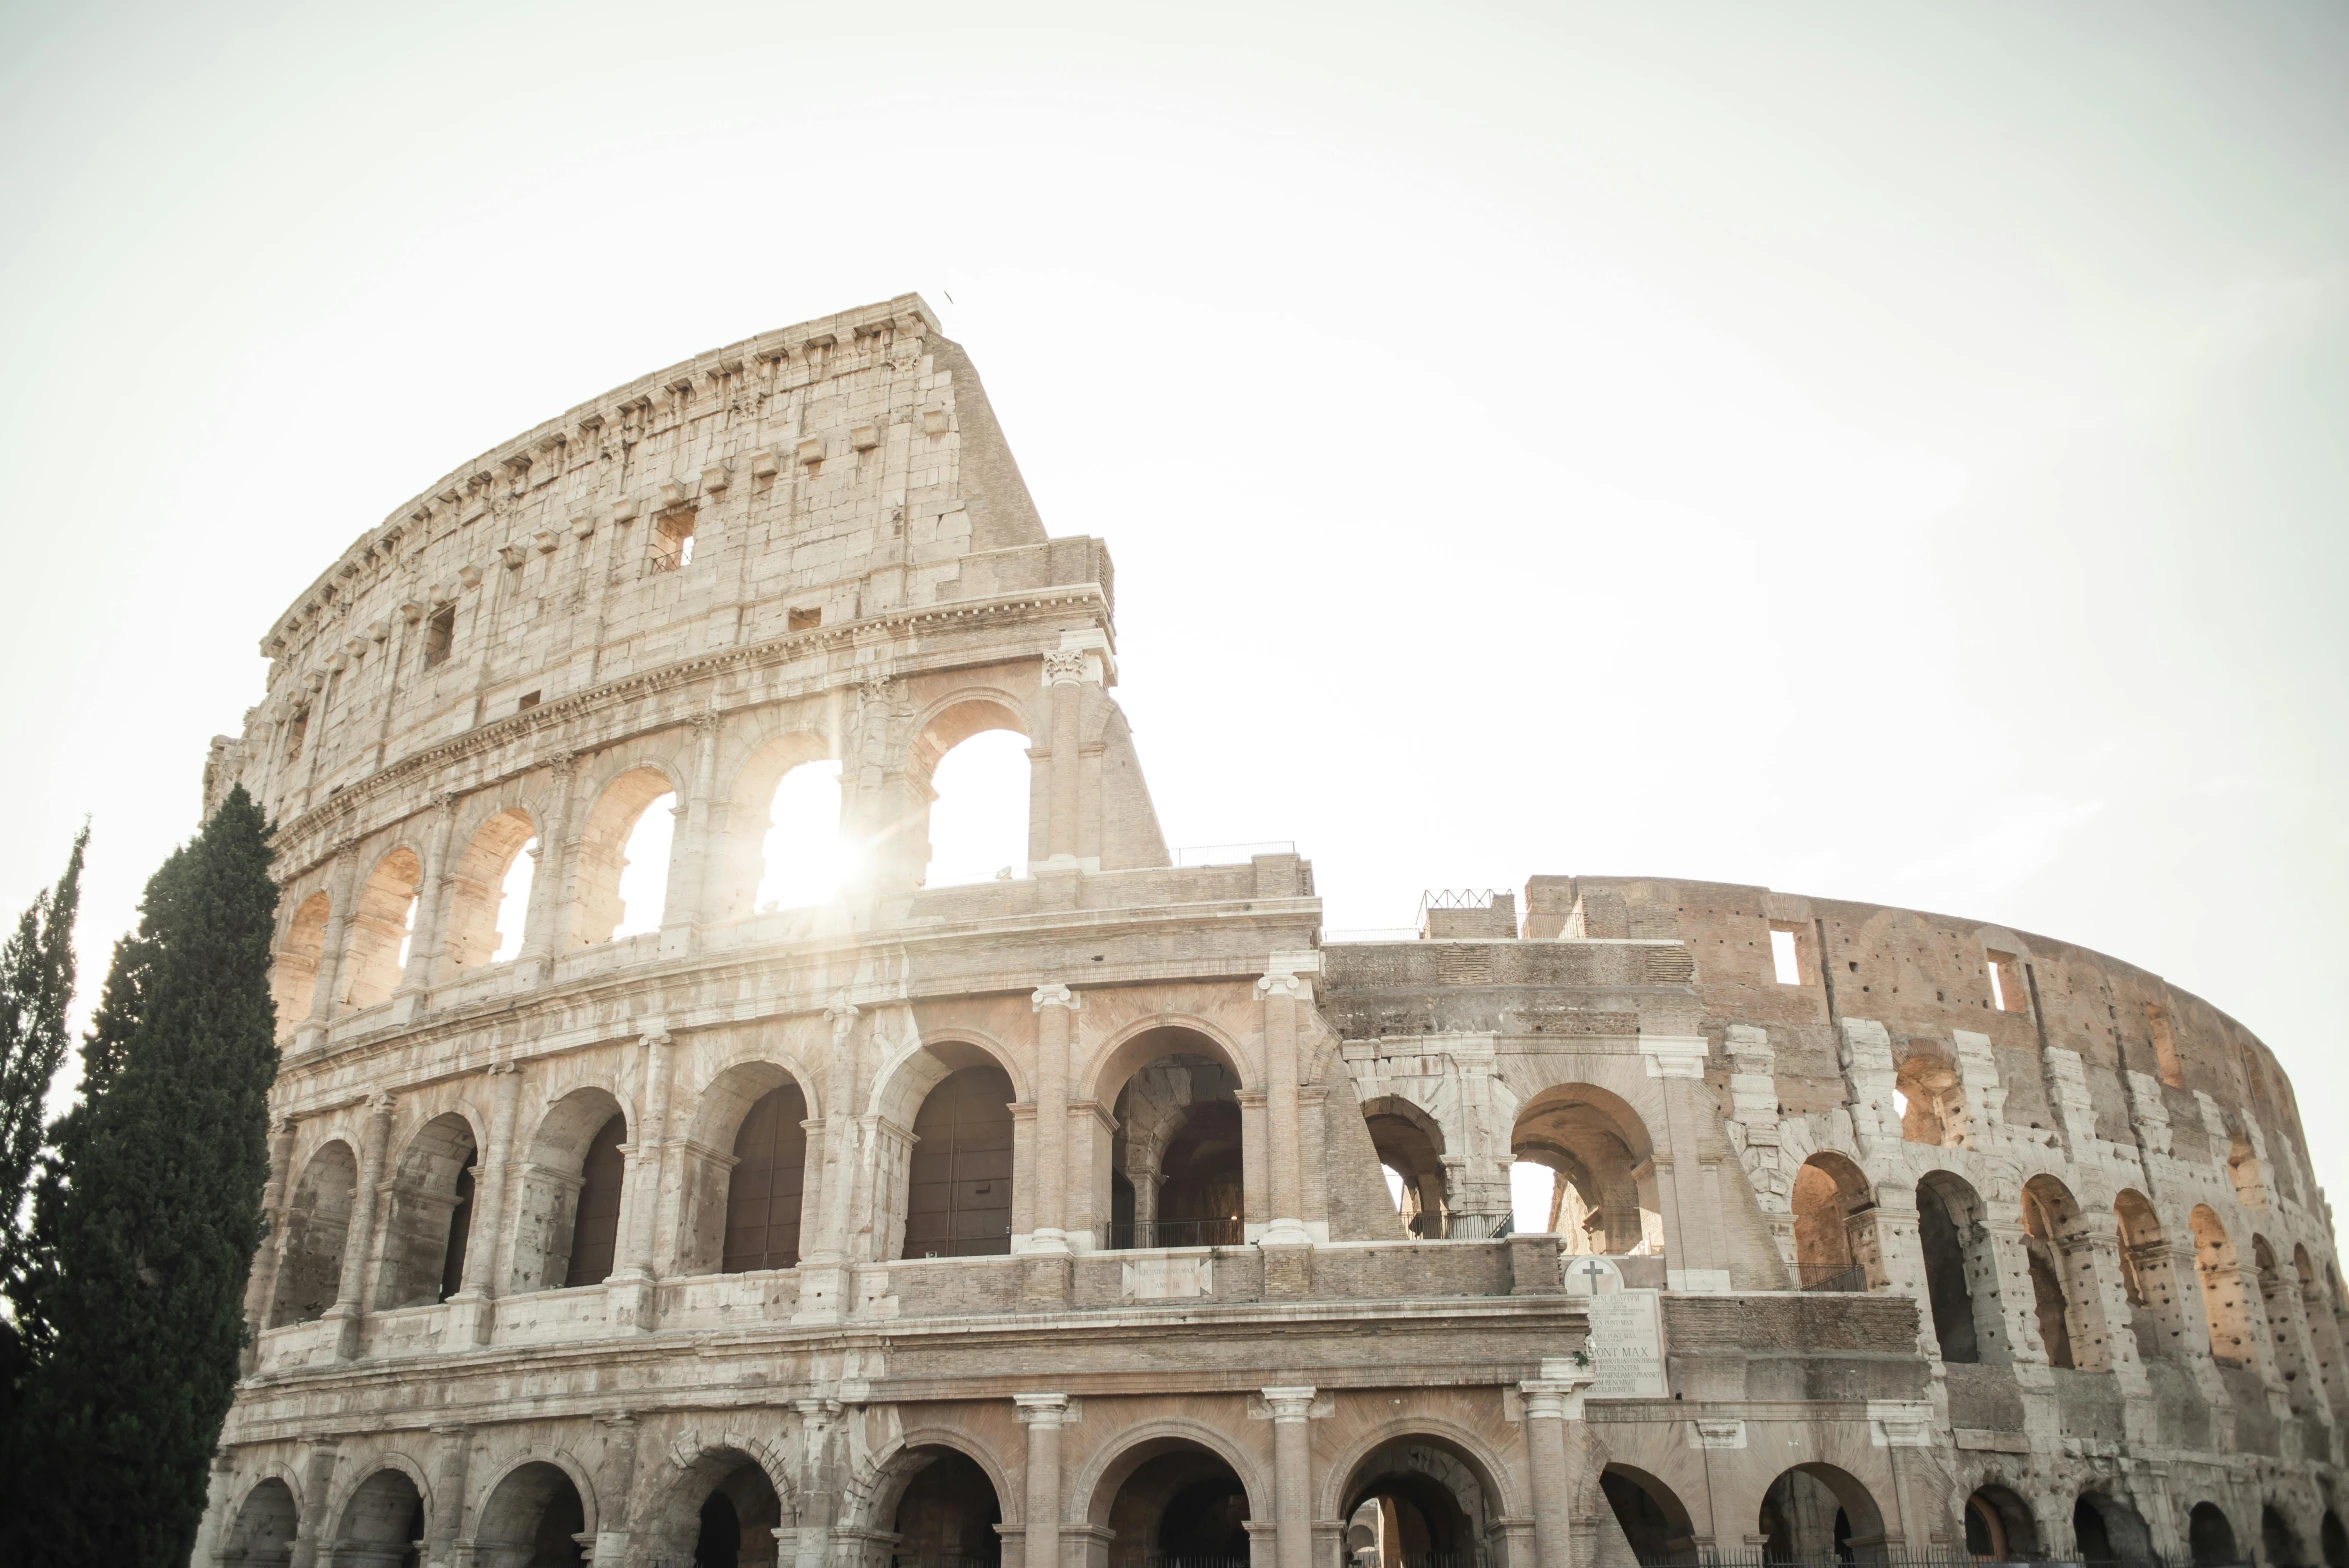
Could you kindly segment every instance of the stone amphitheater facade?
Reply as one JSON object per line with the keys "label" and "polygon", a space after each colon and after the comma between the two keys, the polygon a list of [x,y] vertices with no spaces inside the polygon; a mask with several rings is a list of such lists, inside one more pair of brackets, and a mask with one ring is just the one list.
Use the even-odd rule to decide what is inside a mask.
{"label": "stone amphitheater facade", "polygon": [[[2218,1009],[2114,958],[1981,922],[1720,884],[1537,875],[1517,894],[1431,901],[1416,940],[1325,941],[1310,863],[1285,850],[1174,865],[1117,702],[1111,559],[1097,538],[1048,538],[969,360],[911,295],[710,352],[593,400],[459,468],[354,542],[267,633],[268,693],[206,769],[207,806],[240,780],[279,821],[281,1069],[247,1373],[220,1444],[198,1564],[792,1564],[799,1568],[1627,1568],[1636,1561],[2341,1563],[2344,1300],[2335,1243],[2290,1088],[2269,1049]],[[1032,768],[1027,866],[978,885],[924,886],[932,771],[950,747],[989,729],[1025,736]],[[856,873],[827,906],[774,910],[755,897],[777,781],[834,762]],[[616,939],[624,845],[642,812],[676,802],[660,924]],[[1512,1167],[1553,1191],[1550,1229],[1510,1234]],[[500,896],[525,854],[531,889],[500,925]]]}

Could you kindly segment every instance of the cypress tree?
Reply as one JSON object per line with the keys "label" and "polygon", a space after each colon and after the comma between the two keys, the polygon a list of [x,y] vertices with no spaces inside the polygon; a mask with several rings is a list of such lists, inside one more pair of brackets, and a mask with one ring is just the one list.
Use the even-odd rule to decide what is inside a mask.
{"label": "cypress tree", "polygon": [[267,952],[277,898],[261,812],[239,786],[194,841],[173,855],[147,886],[137,933],[120,944],[85,1046],[83,1100],[58,1128],[59,1173],[42,1190],[38,1226],[51,1257],[36,1300],[53,1338],[32,1369],[7,1463],[21,1492],[0,1558],[25,1565],[107,1563],[133,1568],[178,1568],[188,1560],[205,1503],[208,1468],[238,1375],[244,1285],[262,1229],[260,1199],[266,1176],[266,1098],[277,1068]]}
{"label": "cypress tree", "polygon": [[75,968],[72,944],[87,826],[74,839],[66,871],[54,888],[40,893],[0,952],[0,1290],[8,1297],[12,1315],[0,1323],[0,1421],[11,1419],[30,1353],[21,1332],[34,1265],[28,1201],[46,1133],[46,1101],[66,1047],[66,1013],[74,991]]}

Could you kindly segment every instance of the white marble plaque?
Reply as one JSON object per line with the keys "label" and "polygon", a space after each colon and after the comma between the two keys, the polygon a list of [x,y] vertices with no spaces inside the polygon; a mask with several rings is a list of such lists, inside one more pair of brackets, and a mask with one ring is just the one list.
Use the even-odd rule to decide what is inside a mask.
{"label": "white marble plaque", "polygon": [[1142,1257],[1122,1264],[1122,1296],[1129,1300],[1160,1300],[1198,1298],[1212,1294],[1212,1259],[1207,1256]]}
{"label": "white marble plaque", "polygon": [[1595,1379],[1588,1393],[1595,1398],[1654,1398],[1667,1397],[1659,1290],[1626,1288],[1589,1297],[1590,1348]]}

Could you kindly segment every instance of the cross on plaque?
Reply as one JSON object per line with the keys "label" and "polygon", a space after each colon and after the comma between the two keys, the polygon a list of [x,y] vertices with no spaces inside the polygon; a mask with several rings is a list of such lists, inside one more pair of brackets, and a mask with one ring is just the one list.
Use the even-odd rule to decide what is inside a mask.
{"label": "cross on plaque", "polygon": [[1591,1283],[1593,1295],[1597,1293],[1597,1282],[1606,1276],[1608,1270],[1593,1258],[1580,1270]]}

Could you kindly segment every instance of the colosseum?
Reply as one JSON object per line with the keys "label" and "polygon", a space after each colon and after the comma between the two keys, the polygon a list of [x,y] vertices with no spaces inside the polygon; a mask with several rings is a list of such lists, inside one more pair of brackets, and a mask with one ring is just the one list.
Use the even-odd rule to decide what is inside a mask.
{"label": "colosseum", "polygon": [[[1047,535],[968,357],[910,295],[712,351],[592,400],[453,471],[356,540],[266,633],[267,697],[211,750],[207,805],[240,780],[278,821],[280,1071],[246,1374],[219,1446],[198,1564],[915,1568],[1645,1568],[1668,1564],[2349,1564],[2340,1444],[2349,1409],[2341,1269],[2290,1088],[2269,1049],[2221,1011],[2128,964],[2050,938],[1957,918],[1714,883],[1533,874],[1518,893],[1426,898],[1416,932],[1363,942],[1325,934],[1311,864],[1288,845],[1170,854],[1118,702],[1112,563],[1102,540]],[[956,886],[928,876],[941,759],[993,730],[1025,743],[1026,863]],[[775,865],[808,857],[774,802],[811,788],[855,858],[829,897],[771,896]],[[669,847],[627,878],[647,820]]]}

